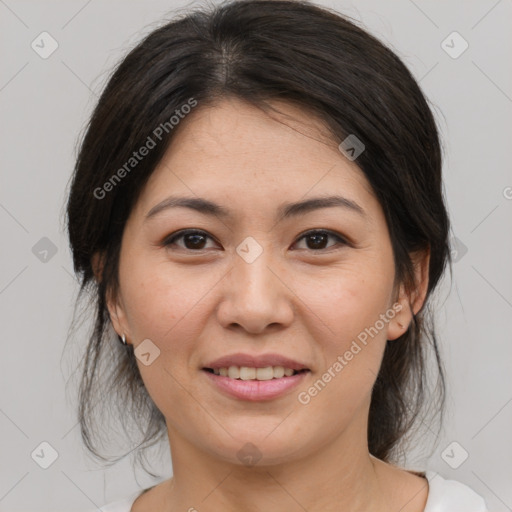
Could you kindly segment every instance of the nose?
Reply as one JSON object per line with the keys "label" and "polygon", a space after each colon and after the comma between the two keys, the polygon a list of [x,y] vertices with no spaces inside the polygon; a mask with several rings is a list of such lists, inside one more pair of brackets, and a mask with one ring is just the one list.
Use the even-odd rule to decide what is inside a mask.
{"label": "nose", "polygon": [[234,258],[234,266],[221,282],[221,302],[217,310],[218,320],[226,329],[241,328],[250,333],[255,334],[263,333],[267,330],[277,330],[289,326],[293,320],[294,314],[293,299],[294,295],[291,289],[290,279],[272,256],[272,249],[265,249],[254,261],[246,260],[237,254]]}

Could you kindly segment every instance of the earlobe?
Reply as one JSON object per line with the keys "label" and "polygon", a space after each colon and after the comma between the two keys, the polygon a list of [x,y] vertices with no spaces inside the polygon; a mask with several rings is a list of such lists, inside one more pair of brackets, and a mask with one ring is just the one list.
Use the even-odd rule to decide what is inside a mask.
{"label": "earlobe", "polygon": [[92,269],[95,277],[96,282],[100,284],[101,280],[103,269],[103,254],[98,252],[97,252],[92,255],[91,262]]}
{"label": "earlobe", "polygon": [[394,317],[390,320],[387,332],[387,340],[394,340],[400,337],[406,332],[412,319],[411,311],[409,305],[408,298],[404,290],[403,284],[400,287],[400,294],[398,300],[393,305],[393,309],[395,313]]}
{"label": "earlobe", "polygon": [[415,279],[416,286],[411,298],[411,304],[413,311],[414,316],[420,311],[424,304],[427,293],[429,281],[429,279],[430,247],[428,249],[412,254],[412,260],[414,265]]}
{"label": "earlobe", "polygon": [[118,308],[117,303],[109,298],[109,294],[107,291],[107,300],[106,300],[108,312],[109,312],[110,319],[115,331],[120,335],[121,335],[123,331],[121,325],[118,313]]}
{"label": "earlobe", "polygon": [[126,324],[124,312],[119,304],[117,299],[113,297],[110,290],[106,290],[106,301],[107,307],[112,325],[117,334],[122,338],[128,331]]}
{"label": "earlobe", "polygon": [[400,291],[396,303],[400,304],[400,309],[389,323],[387,340],[394,340],[400,337],[408,330],[413,318],[421,309],[424,303],[428,289],[429,275],[430,249],[427,250],[414,253],[411,256],[414,267],[415,285],[414,289],[408,293],[403,283],[400,286]]}
{"label": "earlobe", "polygon": [[[127,333],[127,326],[124,326],[125,322],[125,317],[122,309],[118,303],[117,299],[113,297],[110,289],[106,289],[106,303],[112,325],[117,334],[121,337]],[[103,268],[104,264],[104,253],[97,252],[92,255],[91,264],[96,282],[99,283],[102,281]]]}
{"label": "earlobe", "polygon": [[[110,321],[115,331],[118,335],[121,338],[129,332],[126,323],[125,315],[123,309],[119,303],[118,296],[114,296],[111,287],[107,285],[105,292],[105,299]],[[103,267],[103,260],[96,252],[93,256],[93,260],[92,264],[95,276],[98,283],[101,282],[101,275]]]}

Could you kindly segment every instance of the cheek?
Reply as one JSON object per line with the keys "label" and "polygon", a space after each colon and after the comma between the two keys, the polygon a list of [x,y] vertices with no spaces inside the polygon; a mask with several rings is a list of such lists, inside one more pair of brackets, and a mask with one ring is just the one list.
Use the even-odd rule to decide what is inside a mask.
{"label": "cheek", "polygon": [[314,388],[303,389],[304,393],[302,404],[311,399],[311,405],[315,410],[315,414],[322,415],[330,408],[325,404],[332,403],[344,404],[343,411],[339,411],[338,421],[344,421],[352,415],[369,396],[380,366],[387,339],[387,328],[395,313],[392,309],[387,316],[392,288],[394,274],[391,260],[367,257],[352,263],[317,281],[317,287],[312,287],[310,282],[302,281],[303,288],[301,293],[310,312],[306,317],[310,319],[307,327],[312,333],[321,354],[319,368],[313,384]]}
{"label": "cheek", "polygon": [[190,321],[191,315],[196,316],[201,307],[201,298],[206,294],[208,287],[203,275],[203,279],[195,280],[187,273],[171,268],[168,262],[154,262],[141,260],[125,273],[122,285],[124,302],[128,320],[131,330],[136,341],[151,338],[160,348],[165,350],[175,339],[179,338],[181,347],[186,346],[186,340],[192,333],[187,336],[188,329],[193,328],[195,324]]}
{"label": "cheek", "polygon": [[309,418],[314,417],[318,423],[331,425],[333,432],[338,431],[363,412],[369,403],[372,389],[379,370],[386,343],[386,323],[380,320],[380,315],[386,312],[387,291],[368,285],[366,279],[357,279],[341,279],[336,286],[332,286],[312,296],[312,302],[307,303],[312,311],[316,311],[323,322],[316,321],[312,318],[308,328],[313,334],[321,355],[317,372],[307,385],[299,390],[297,398],[300,404],[305,406]]}
{"label": "cheek", "polygon": [[[382,314],[388,310],[391,295],[393,274],[392,269],[375,267],[370,271],[370,265],[352,265],[351,267],[335,271],[330,276],[323,276],[314,283],[308,280],[296,280],[302,288],[297,290],[311,312],[309,316],[317,321],[311,324],[311,328],[316,327],[318,340],[325,340],[326,345],[324,349],[328,352],[343,350],[354,339],[359,335],[376,324]],[[383,327],[379,321],[378,327],[379,334],[385,338],[387,331],[387,323]]]}
{"label": "cheek", "polygon": [[204,279],[199,281],[191,280],[189,274],[171,269],[169,263],[141,261],[132,262],[131,266],[120,276],[126,315],[135,348],[144,340],[149,339],[158,347],[158,354],[149,365],[144,364],[142,358],[136,360],[146,389],[158,408],[168,417],[172,417],[168,406],[173,403],[173,408],[186,406],[187,410],[194,410],[194,405],[186,401],[191,399],[180,384],[189,381],[189,366],[200,332],[201,326],[197,319],[202,306],[201,297],[205,296],[207,289]]}

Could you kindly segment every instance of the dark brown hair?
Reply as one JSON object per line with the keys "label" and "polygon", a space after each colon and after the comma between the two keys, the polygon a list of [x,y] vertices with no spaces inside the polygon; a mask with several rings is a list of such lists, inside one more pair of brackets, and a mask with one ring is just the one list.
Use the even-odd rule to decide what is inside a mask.
{"label": "dark brown hair", "polygon": [[[168,122],[193,98],[199,108],[235,96],[267,112],[270,100],[285,100],[318,117],[337,143],[354,134],[366,147],[356,162],[372,187],[384,211],[393,248],[397,282],[414,290],[412,252],[430,249],[429,283],[426,302],[402,337],[388,342],[373,392],[369,415],[368,440],[370,453],[385,461],[397,460],[399,450],[427,401],[442,418],[445,390],[444,374],[434,331],[430,297],[450,259],[448,240],[449,221],[444,202],[441,174],[442,156],[436,123],[425,98],[410,72],[394,52],[347,17],[304,0],[241,0],[192,9],[151,32],[129,52],[113,72],[91,116],[79,151],[67,201],[67,225],[75,271],[81,280],[79,298],[88,293],[96,318],[84,356],[79,395],[79,415],[82,437],[89,451],[104,461],[108,459],[97,450],[96,403],[122,420],[122,425],[135,421],[143,433],[139,453],[166,435],[165,420],[144,387],[131,345],[117,343],[106,306],[106,292],[117,294],[120,245],[126,220],[147,180],[162,157],[179,125],[173,131]],[[159,125],[169,127],[153,149],[120,179],[112,183],[112,177],[148,139]],[[433,355],[437,378],[431,395],[427,375],[429,353]],[[91,259],[96,252],[104,256],[101,275],[96,282]],[[110,179],[107,193],[98,193]]]}

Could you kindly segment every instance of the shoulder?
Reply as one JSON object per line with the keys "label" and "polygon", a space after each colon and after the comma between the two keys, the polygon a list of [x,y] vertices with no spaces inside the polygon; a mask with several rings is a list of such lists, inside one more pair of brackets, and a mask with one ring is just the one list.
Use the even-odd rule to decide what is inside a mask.
{"label": "shoulder", "polygon": [[484,499],[478,494],[466,485],[458,481],[443,478],[440,474],[434,471],[426,470],[425,475],[429,483],[429,491],[426,506],[424,512],[488,512]]}
{"label": "shoulder", "polygon": [[132,507],[137,498],[149,489],[141,490],[132,493],[126,497],[120,500],[115,501],[105,505],[98,509],[101,512],[131,512]]}
{"label": "shoulder", "polygon": [[169,479],[142,490],[135,491],[123,499],[107,504],[97,510],[101,512],[136,512],[142,510],[162,510],[166,508],[166,504],[165,500],[168,489],[172,482],[172,478]]}

